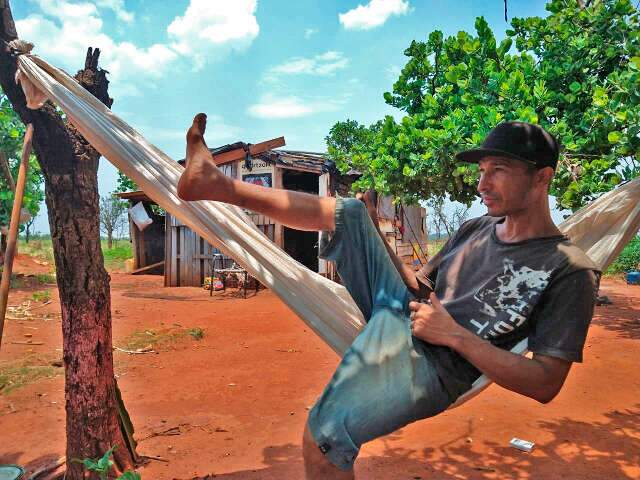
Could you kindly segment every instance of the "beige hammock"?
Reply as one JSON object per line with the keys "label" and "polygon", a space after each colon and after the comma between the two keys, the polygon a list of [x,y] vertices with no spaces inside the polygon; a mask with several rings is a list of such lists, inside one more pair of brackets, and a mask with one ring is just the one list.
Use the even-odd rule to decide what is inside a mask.
{"label": "beige hammock", "polygon": [[[18,55],[19,74],[30,108],[38,108],[47,97],[55,102],[79,131],[102,155],[134,181],[154,201],[202,237],[238,262],[263,284],[272,290],[341,357],[365,323],[362,315],[345,288],[308,269],[289,256],[266,237],[239,207],[212,201],[184,202],[177,195],[177,184],[183,169],[179,164],[149,142],[77,83],[75,79],[34,55]],[[606,194],[559,225],[562,231],[570,236],[603,270],[640,228],[640,178]],[[461,396],[453,406],[459,405],[489,385],[490,381],[484,376],[475,382],[472,390]],[[516,353],[526,353],[527,340],[523,341],[512,350]]]}

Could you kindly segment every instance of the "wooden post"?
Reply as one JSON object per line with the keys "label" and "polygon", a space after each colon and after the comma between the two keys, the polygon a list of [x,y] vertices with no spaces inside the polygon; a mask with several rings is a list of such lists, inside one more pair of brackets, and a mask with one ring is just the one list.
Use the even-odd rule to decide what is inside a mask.
{"label": "wooden post", "polygon": [[3,272],[0,284],[0,347],[1,344],[9,291],[13,260],[17,249],[17,240],[19,228],[20,215],[26,182],[27,173],[31,151],[33,128],[29,123],[26,130],[23,143],[22,155],[14,198],[11,217],[9,234]]}
{"label": "wooden post", "polygon": [[[278,222],[275,222],[274,231],[274,236],[273,240],[275,244],[279,247],[284,250],[284,228],[282,224]],[[283,169],[276,165],[274,166],[273,181],[273,188],[278,189],[283,189]]]}

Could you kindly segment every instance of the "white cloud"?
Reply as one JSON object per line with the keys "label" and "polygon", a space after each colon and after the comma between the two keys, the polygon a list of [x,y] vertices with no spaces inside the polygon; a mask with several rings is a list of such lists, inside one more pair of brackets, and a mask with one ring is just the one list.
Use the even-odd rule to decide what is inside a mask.
{"label": "white cloud", "polygon": [[296,57],[290,59],[284,63],[273,67],[269,69],[266,75],[266,80],[273,80],[282,75],[296,75],[303,74],[321,76],[333,75],[338,70],[346,68],[349,64],[349,60],[343,56],[342,52],[328,51],[322,54],[310,58]]}
{"label": "white cloud", "polygon": [[95,4],[99,7],[110,9],[115,13],[118,19],[123,21],[127,23],[132,23],[135,17],[133,13],[126,10],[124,6],[124,0],[97,0]]}
{"label": "white cloud", "polygon": [[257,5],[256,0],[236,0],[232,2],[224,0],[192,0],[183,16],[176,17],[166,29],[172,41],[171,47],[182,55],[193,57],[197,69],[201,68],[210,58],[215,59],[231,50],[241,50],[249,46],[259,33],[259,27],[255,14]]}
{"label": "white cloud", "polygon": [[408,1],[402,0],[372,0],[366,5],[359,5],[355,8],[345,13],[339,14],[339,20],[346,30],[366,30],[381,26],[393,15],[403,15],[409,13],[409,5]]}
{"label": "white cloud", "polygon": [[[177,54],[162,44],[156,44],[146,48],[140,48],[129,42],[117,43],[102,31],[103,22],[94,12],[79,18],[73,14],[74,10],[69,3],[61,2],[61,11],[73,12],[57,22],[36,14],[16,22],[16,27],[21,37],[33,42],[36,46],[35,53],[67,70],[72,74],[82,66],[86,51],[89,46],[100,48],[101,52],[100,64],[110,73],[112,95],[124,96],[138,94],[139,90],[129,82],[141,81],[146,82],[160,77],[166,72],[167,68],[176,58]],[[86,8],[88,4],[79,5],[84,12],[91,12],[91,8]]]}
{"label": "white cloud", "polygon": [[305,39],[309,39],[312,36],[318,33],[320,31],[316,28],[306,28],[304,34]]}
{"label": "white cloud", "polygon": [[295,96],[277,96],[273,94],[267,94],[262,97],[258,103],[251,105],[248,109],[248,114],[256,118],[271,119],[282,119],[303,117],[322,112],[327,112],[339,110],[346,101],[346,97],[342,99],[305,99]]}
{"label": "white cloud", "polygon": [[195,68],[201,68],[205,63],[216,60],[233,50],[247,47],[259,32],[255,16],[256,0],[241,0],[230,2],[223,0],[191,0],[183,16],[176,17],[167,28],[167,36],[159,42],[148,47],[140,47],[128,41],[117,42],[104,32],[100,9],[112,9],[121,20],[134,22],[134,15],[124,9],[124,0],[98,0],[94,3],[70,0],[33,0],[40,8],[40,12],[16,21],[16,27],[21,38],[33,42],[36,47],[34,52],[51,62],[73,73],[81,67],[88,46],[101,48],[101,65],[110,72],[111,91],[114,96],[138,95],[141,91],[134,83],[153,88],[153,81],[163,76],[172,69],[180,69],[175,64],[182,59],[193,62]]}

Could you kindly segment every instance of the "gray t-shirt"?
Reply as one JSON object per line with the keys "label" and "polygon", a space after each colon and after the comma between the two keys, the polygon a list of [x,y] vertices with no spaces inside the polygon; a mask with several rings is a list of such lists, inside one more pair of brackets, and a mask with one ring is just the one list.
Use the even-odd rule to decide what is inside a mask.
{"label": "gray t-shirt", "polygon": [[[465,222],[459,230],[417,275],[422,282],[426,277],[434,286],[434,291],[447,310],[460,325],[503,349],[510,349],[527,336],[529,350],[535,353],[559,358],[574,362],[582,362],[582,351],[593,312],[599,277],[597,268],[585,253],[563,236],[556,236],[511,243],[500,242],[495,232],[496,224],[504,219],[485,216]],[[441,379],[450,394],[456,397],[465,392],[480,375],[479,371],[459,354],[446,347],[432,346],[426,350],[432,356]]]}

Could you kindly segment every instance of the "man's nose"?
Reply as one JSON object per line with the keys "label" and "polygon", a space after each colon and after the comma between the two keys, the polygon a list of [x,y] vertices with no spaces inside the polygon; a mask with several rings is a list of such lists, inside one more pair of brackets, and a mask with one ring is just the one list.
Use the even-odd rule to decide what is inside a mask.
{"label": "man's nose", "polygon": [[489,185],[490,183],[488,177],[485,173],[481,173],[480,176],[477,188],[478,193],[482,193],[488,191],[489,189]]}

